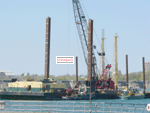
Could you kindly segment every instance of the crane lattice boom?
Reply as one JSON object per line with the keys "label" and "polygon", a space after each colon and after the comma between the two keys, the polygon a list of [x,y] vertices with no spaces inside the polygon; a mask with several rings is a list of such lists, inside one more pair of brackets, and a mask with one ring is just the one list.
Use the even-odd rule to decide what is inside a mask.
{"label": "crane lattice boom", "polygon": [[84,56],[84,57],[86,64],[88,64],[87,59],[88,43],[87,45],[88,30],[87,22],[83,11],[80,3],[79,0],[72,0],[74,12],[75,21],[77,28],[81,44]]}
{"label": "crane lattice boom", "polygon": [[[84,58],[86,63],[87,66],[88,64],[88,57],[87,59],[88,55],[87,57],[88,53],[88,41],[87,43],[88,37],[88,27],[86,19],[80,3],[79,0],[72,0],[74,13],[75,21],[77,28],[77,29],[79,36],[82,48],[83,54],[84,54]],[[94,51],[93,52],[93,58],[92,65],[93,77],[94,75],[98,75],[97,72],[98,74],[98,69],[96,63],[97,65],[97,62]]]}

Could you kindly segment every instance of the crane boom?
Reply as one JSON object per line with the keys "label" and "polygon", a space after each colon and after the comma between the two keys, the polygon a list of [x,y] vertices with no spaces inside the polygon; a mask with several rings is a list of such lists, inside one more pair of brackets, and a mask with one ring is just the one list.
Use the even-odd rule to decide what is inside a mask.
{"label": "crane boom", "polygon": [[[72,0],[73,7],[74,13],[75,21],[77,28],[81,44],[83,53],[84,54],[84,58],[87,66],[88,66],[88,57],[87,59],[88,55],[87,57],[88,53],[88,41],[87,43],[88,37],[88,27],[86,19],[80,3],[79,0]],[[97,62],[94,51],[93,51],[92,55],[93,53],[92,68],[93,76],[96,76],[94,75],[98,76],[97,71],[98,73],[98,69],[96,63],[97,65]]]}
{"label": "crane boom", "polygon": [[88,63],[87,56],[88,46],[87,42],[88,32],[88,27],[86,19],[80,3],[79,0],[72,0],[74,13],[75,21],[77,28],[81,44],[84,56],[84,58],[87,65]]}

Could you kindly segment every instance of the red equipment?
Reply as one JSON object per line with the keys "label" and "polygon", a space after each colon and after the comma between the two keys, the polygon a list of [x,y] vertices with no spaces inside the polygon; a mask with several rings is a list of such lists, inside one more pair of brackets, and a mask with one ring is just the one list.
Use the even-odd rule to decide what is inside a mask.
{"label": "red equipment", "polygon": [[70,88],[68,88],[64,91],[67,92],[74,92],[74,90]]}
{"label": "red equipment", "polygon": [[107,81],[107,74],[111,67],[111,64],[108,64],[104,70],[101,76],[100,77],[100,78],[96,84],[95,85],[95,89],[99,89],[110,88],[114,90],[115,89],[114,84],[114,83],[111,79],[110,77]]}

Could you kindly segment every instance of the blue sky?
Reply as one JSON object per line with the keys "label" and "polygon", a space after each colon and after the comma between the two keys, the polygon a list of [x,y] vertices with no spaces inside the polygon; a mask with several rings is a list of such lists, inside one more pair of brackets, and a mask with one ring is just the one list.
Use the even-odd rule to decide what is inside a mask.
{"label": "blue sky", "polygon": [[[75,65],[56,65],[56,56],[78,56],[79,62],[79,74],[87,74],[86,66],[84,61],[81,47],[75,23],[73,11],[72,0],[6,0],[0,0],[0,63],[0,70],[4,71],[8,70],[12,71],[16,75],[21,75],[23,72],[33,74],[44,75],[45,47],[45,39],[46,17],[51,17],[51,26],[50,65],[50,74],[54,75],[75,74]],[[105,29],[105,44],[106,60],[106,64],[112,64],[113,53],[114,39],[115,34],[117,33],[119,37],[118,40],[118,67],[124,75],[126,71],[125,59],[125,55],[128,54],[129,64],[129,72],[133,72],[142,71],[142,57],[145,57],[145,61],[148,62],[150,58],[150,45],[149,47],[150,39],[150,13],[149,15],[150,7],[149,8],[150,2],[149,0],[140,1],[142,0],[125,0],[127,1],[116,0],[110,1],[112,0],[82,0],[90,19],[94,19],[94,28],[97,34],[98,39],[94,33],[94,43],[97,47],[97,51],[100,51],[100,45],[98,40],[101,41],[102,35],[102,29]],[[99,68],[99,58],[97,55],[97,62]],[[87,14],[86,19],[88,20]]]}

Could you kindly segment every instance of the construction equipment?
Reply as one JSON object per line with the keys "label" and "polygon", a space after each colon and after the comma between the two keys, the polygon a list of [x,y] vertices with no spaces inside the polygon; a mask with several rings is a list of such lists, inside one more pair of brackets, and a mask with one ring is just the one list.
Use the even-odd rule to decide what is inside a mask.
{"label": "construction equipment", "polygon": [[84,56],[84,57],[86,64],[88,64],[87,55],[88,46],[87,42],[88,36],[88,27],[86,19],[80,3],[79,0],[72,0],[74,13],[75,21],[77,28],[81,44]]}
{"label": "construction equipment", "polygon": [[101,53],[103,54],[100,54],[100,65],[99,70],[101,75],[101,72],[103,72],[105,67],[105,57],[104,44],[104,38],[105,40],[104,35],[104,28],[102,31],[102,36],[101,43],[102,47],[101,48]]}
{"label": "construction equipment", "polygon": [[117,91],[118,87],[118,65],[117,52],[117,37],[119,36],[115,35],[114,40],[114,46],[113,59],[113,70],[112,77],[115,82],[115,88]]}
{"label": "construction equipment", "polygon": [[115,83],[111,80],[110,76],[107,80],[107,75],[111,67],[111,66],[109,63],[104,70],[101,76],[100,75],[100,80],[99,78],[98,82],[96,82],[94,86],[95,86],[95,89],[105,89],[105,88],[109,89],[113,89],[114,90],[115,89],[114,84]]}
{"label": "construction equipment", "polygon": [[[86,19],[80,3],[79,0],[72,0],[74,12],[75,21],[77,28],[81,44],[84,56],[84,58],[87,65],[88,63],[87,57],[88,47],[87,41],[88,37],[88,27]],[[91,64],[92,68],[92,72],[93,72],[92,78],[93,78],[91,82],[92,82],[92,83],[95,87],[97,89],[101,88],[99,89],[109,88],[114,89],[114,83],[111,79],[110,77],[107,81],[107,74],[109,70],[111,67],[111,65],[107,65],[105,70],[104,68],[103,69],[103,71],[102,76],[101,74],[99,81],[98,78],[98,73],[95,72],[99,72],[98,71],[95,54],[94,55],[94,50],[92,54],[93,55],[92,66]],[[104,58],[105,54],[104,49],[104,37],[103,35],[102,42],[103,42],[102,45],[102,49],[101,53],[97,53],[101,56],[103,56],[103,67],[104,67]],[[94,45],[92,48],[93,49]],[[95,76],[96,73],[96,78]]]}
{"label": "construction equipment", "polygon": [[[87,44],[88,37],[88,27],[86,19],[80,3],[79,0],[72,0],[74,13],[75,21],[77,28],[77,29],[79,36],[81,44],[84,57],[86,64],[87,66],[88,64],[88,57],[87,59],[88,51],[88,42]],[[97,65],[97,61],[93,50],[93,54],[92,67],[92,73],[96,75],[97,77],[98,75],[98,69],[96,63]],[[97,54],[101,55],[103,54],[99,53]],[[93,47],[94,49],[94,46]]]}

